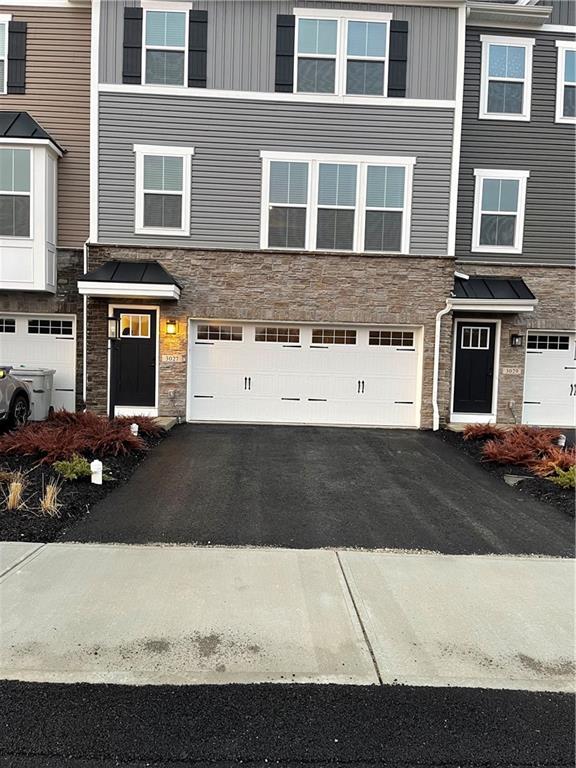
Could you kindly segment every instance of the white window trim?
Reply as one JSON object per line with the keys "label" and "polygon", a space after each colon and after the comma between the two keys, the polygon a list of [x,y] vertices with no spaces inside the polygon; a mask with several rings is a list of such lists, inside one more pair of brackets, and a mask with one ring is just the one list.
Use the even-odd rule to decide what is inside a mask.
{"label": "white window trim", "polygon": [[[329,60],[335,59],[335,93],[321,93],[317,95],[324,97],[359,97],[368,101],[386,98],[388,90],[388,81],[390,42],[390,23],[393,17],[391,13],[384,13],[364,11],[343,11],[328,9],[302,8],[298,7],[293,9],[296,20],[295,30],[293,86],[295,94],[313,96],[317,94],[298,91],[298,64],[299,58],[319,58]],[[386,23],[386,51],[384,73],[383,94],[346,94],[346,88],[348,56],[347,49],[348,21],[368,21]],[[298,54],[299,19],[301,19],[311,19],[332,20],[337,22],[337,42],[335,54]],[[383,59],[375,57],[359,57],[351,56],[353,60],[381,61]]]}
{"label": "white window trim", "polygon": [[[191,159],[194,154],[194,147],[179,147],[152,145],[142,145],[136,144],[132,146],[135,154],[135,234],[171,236],[190,235],[190,217]],[[147,155],[182,157],[183,161],[182,219],[181,228],[153,228],[144,226],[144,191],[143,187],[144,171],[144,158]]]}
{"label": "white window trim", "polygon": [[[479,119],[522,121],[529,121],[531,112],[532,70],[532,55],[535,38],[506,37],[502,36],[480,35],[482,45],[481,78],[480,92]],[[525,51],[525,71],[523,79],[505,78],[500,79],[507,81],[523,82],[524,86],[523,95],[523,113],[512,114],[504,113],[491,113],[487,112],[488,94],[488,80],[497,80],[501,78],[489,78],[489,45],[498,45],[524,47]]]}
{"label": "white window trim", "polygon": [[[171,51],[182,52],[184,56],[184,63],[183,72],[184,78],[182,84],[178,85],[171,84],[165,87],[184,88],[188,87],[188,61],[189,39],[189,10],[191,6],[187,4],[181,5],[175,3],[149,2],[151,3],[143,2],[142,47],[141,81],[142,85],[151,85],[146,83],[146,66],[147,50]],[[185,14],[185,33],[184,46],[148,46],[146,43],[146,35],[147,19],[149,11],[168,12],[177,12]],[[155,87],[163,87],[156,84],[151,84]]]}
{"label": "white window trim", "polygon": [[[516,170],[480,169],[474,169],[475,181],[474,214],[472,232],[472,241],[471,252],[505,253],[518,254],[522,253],[524,223],[527,180],[530,175],[530,171]],[[493,179],[497,180],[510,179],[519,181],[518,198],[518,206],[516,214],[515,241],[513,246],[488,246],[480,245],[481,204],[483,183],[485,179]]]}
{"label": "white window trim", "polygon": [[[346,254],[363,253],[376,254],[380,251],[364,251],[366,200],[367,166],[399,166],[405,168],[405,176],[401,244],[400,250],[392,253],[399,254],[409,254],[411,220],[413,169],[416,162],[416,157],[365,155],[315,154],[306,153],[261,151],[261,157],[263,162],[261,200],[261,248],[266,250],[283,251],[341,252]],[[307,208],[305,244],[303,248],[281,248],[268,246],[270,166],[271,161],[290,162],[308,162],[308,193],[307,204],[298,206]],[[337,251],[316,248],[317,222],[317,212],[319,207],[347,207],[345,206],[318,206],[318,185],[319,167],[320,163],[348,164],[357,165],[356,195],[353,246],[351,250]]]}
{"label": "white window trim", "polygon": [[572,124],[576,123],[576,116],[563,116],[565,78],[565,71],[566,51],[576,51],[576,44],[574,41],[562,40],[557,40],[555,44],[557,48],[557,75],[556,98],[556,105],[555,122]]}
{"label": "white window trim", "polygon": [[8,66],[9,25],[12,18],[12,14],[0,14],[0,26],[6,26],[5,37],[5,54],[0,60],[4,61],[4,77],[2,81],[0,81],[0,95],[7,95]]}
{"label": "white window trim", "polygon": [[[16,191],[0,190],[0,195],[12,195],[25,196],[29,197],[30,202],[29,207],[29,234],[26,236],[10,235],[0,235],[0,240],[13,241],[34,241],[34,219],[35,213],[34,204],[35,204],[33,191],[34,189],[34,172],[35,154],[30,146],[27,147],[6,145],[2,143],[0,149],[24,149],[28,151],[29,155],[29,166],[30,170],[29,187],[29,192],[20,192]],[[54,203],[56,206],[57,202],[55,197]]]}

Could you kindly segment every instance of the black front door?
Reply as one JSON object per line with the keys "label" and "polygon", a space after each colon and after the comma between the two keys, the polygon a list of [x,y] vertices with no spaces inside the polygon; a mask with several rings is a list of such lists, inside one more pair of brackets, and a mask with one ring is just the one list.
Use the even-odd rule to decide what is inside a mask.
{"label": "black front door", "polygon": [[477,414],[492,413],[492,405],[494,374],[494,360],[497,323],[479,323],[463,321],[459,321],[456,326],[455,374],[454,381],[454,397],[453,412]]}
{"label": "black front door", "polygon": [[119,337],[111,342],[110,399],[110,414],[114,415],[114,406],[143,407],[154,407],[156,395],[156,333],[157,315],[155,310],[140,309],[136,306],[130,309],[125,308],[115,309],[114,316],[118,321]]}

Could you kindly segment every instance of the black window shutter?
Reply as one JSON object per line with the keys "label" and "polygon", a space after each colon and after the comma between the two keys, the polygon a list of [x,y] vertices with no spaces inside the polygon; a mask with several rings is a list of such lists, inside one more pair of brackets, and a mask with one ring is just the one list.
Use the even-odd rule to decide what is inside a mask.
{"label": "black window shutter", "polygon": [[294,57],[295,35],[295,15],[277,15],[276,38],[276,54],[275,87],[275,92],[293,92],[294,84]]}
{"label": "black window shutter", "polygon": [[142,37],[143,11],[141,8],[125,7],[124,12],[123,62],[123,84],[141,84],[142,80]]}
{"label": "black window shutter", "polygon": [[406,97],[406,92],[408,45],[408,22],[404,21],[391,21],[390,26],[390,44],[389,59],[388,88],[387,95],[390,97]]}
{"label": "black window shutter", "polygon": [[26,22],[10,21],[8,27],[8,59],[7,82],[7,94],[25,94],[26,57],[26,42],[27,26]]}
{"label": "black window shutter", "polygon": [[206,88],[207,84],[207,41],[208,15],[207,11],[189,11],[189,37],[188,70],[188,86],[198,88]]}

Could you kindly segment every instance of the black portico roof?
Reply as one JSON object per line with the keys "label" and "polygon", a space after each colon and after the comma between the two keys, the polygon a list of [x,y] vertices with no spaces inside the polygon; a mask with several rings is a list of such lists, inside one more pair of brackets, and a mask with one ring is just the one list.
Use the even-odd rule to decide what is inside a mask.
{"label": "black portico roof", "polygon": [[171,275],[167,272],[163,266],[154,260],[125,261],[113,260],[105,263],[83,276],[81,281],[146,284],[163,284],[176,285],[181,288],[181,284]]}
{"label": "black portico roof", "polygon": [[452,293],[452,298],[478,300],[527,300],[532,301],[536,298],[524,281],[520,278],[509,278],[481,277],[477,276],[466,278],[455,276],[454,287]]}

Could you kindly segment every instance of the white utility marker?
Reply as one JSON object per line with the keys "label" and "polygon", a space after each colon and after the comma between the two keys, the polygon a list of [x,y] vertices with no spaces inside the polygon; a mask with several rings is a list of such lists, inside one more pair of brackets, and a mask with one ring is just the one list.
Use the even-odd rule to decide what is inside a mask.
{"label": "white utility marker", "polygon": [[375,657],[383,683],[397,683],[425,686],[447,686],[554,691],[574,691],[575,674],[574,655],[574,561],[565,559],[495,556],[461,556],[351,552],[339,553],[348,582]]}
{"label": "white utility marker", "polygon": [[321,551],[70,544],[47,544],[35,558],[0,579],[0,678],[47,682],[77,682],[141,684],[179,684],[251,682],[276,682],[376,684],[378,679],[337,560],[333,552]]}

